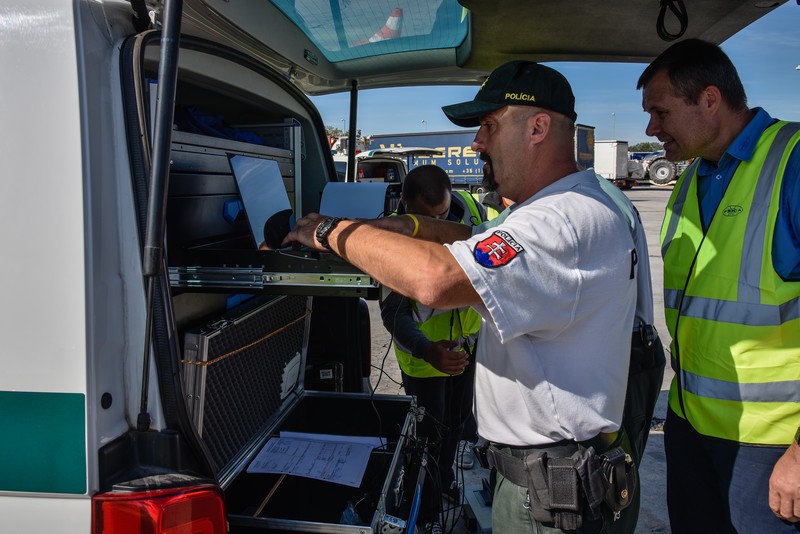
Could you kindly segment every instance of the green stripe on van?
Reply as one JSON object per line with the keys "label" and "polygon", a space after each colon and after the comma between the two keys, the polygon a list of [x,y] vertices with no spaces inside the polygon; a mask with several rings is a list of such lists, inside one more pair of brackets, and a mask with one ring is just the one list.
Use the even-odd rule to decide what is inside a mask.
{"label": "green stripe on van", "polygon": [[86,475],[85,428],[85,395],[75,393],[46,393],[1,391],[0,396],[0,485],[0,490],[11,491],[84,494],[87,490]]}

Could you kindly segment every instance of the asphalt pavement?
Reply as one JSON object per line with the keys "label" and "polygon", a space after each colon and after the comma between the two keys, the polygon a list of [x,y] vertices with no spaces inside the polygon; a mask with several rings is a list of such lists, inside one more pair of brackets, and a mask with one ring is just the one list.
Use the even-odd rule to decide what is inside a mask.
{"label": "asphalt pavement", "polygon": [[[673,374],[667,364],[660,397],[655,410],[652,428],[639,472],[642,494],[639,520],[635,534],[670,532],[666,508],[665,463],[661,426],[666,415],[667,403],[667,393]],[[647,236],[653,284],[655,323],[669,358],[669,336],[665,325],[662,293],[663,269],[659,248],[659,234],[666,204],[672,187],[637,186],[625,192],[639,211]],[[483,505],[481,489],[483,479],[488,479],[488,471],[480,468],[475,461],[475,466],[468,470],[461,470],[459,475],[464,482],[464,492],[468,506],[451,510],[447,531],[456,534],[478,533],[483,534],[491,533],[490,508]],[[371,380],[376,392],[386,394],[404,394],[400,381],[400,371],[390,344],[391,337],[382,325],[378,303],[370,300],[373,369]]]}

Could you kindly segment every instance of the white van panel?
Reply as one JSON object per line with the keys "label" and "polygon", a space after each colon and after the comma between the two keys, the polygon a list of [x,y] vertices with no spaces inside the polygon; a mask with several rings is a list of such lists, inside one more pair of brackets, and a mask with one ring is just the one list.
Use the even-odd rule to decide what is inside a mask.
{"label": "white van panel", "polygon": [[0,493],[0,532],[8,533],[43,534],[57,533],[62,534],[86,534],[90,532],[91,526],[91,498],[42,497],[12,496]]}
{"label": "white van panel", "polygon": [[3,223],[0,227],[0,240],[3,244],[3,260],[0,264],[0,290],[4,304],[0,309],[0,336],[2,340],[0,390],[67,392],[86,392],[85,294],[84,269],[83,191],[73,2],[61,0],[40,1],[32,4],[27,0],[5,1],[0,27],[0,68],[5,73],[0,79],[0,112],[4,125],[0,132],[0,161],[2,166],[3,186],[0,202]]}

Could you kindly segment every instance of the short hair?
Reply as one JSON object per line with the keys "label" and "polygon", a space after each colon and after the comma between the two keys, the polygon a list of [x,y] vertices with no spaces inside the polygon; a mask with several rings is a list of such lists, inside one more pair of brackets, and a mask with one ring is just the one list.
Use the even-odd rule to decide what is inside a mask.
{"label": "short hair", "polygon": [[407,202],[414,202],[421,201],[430,206],[434,206],[443,202],[446,197],[446,193],[450,192],[452,188],[450,178],[445,170],[435,165],[422,165],[412,169],[406,176],[403,183],[402,192],[404,197]]}
{"label": "short hair", "polygon": [[637,83],[637,89],[642,89],[659,72],[665,69],[677,96],[692,104],[696,104],[702,91],[707,87],[713,85],[719,89],[723,100],[731,108],[738,111],[747,108],[747,100],[745,91],[736,69],[728,56],[715,44],[698,39],[687,39],[671,46],[657,57],[642,73]]}

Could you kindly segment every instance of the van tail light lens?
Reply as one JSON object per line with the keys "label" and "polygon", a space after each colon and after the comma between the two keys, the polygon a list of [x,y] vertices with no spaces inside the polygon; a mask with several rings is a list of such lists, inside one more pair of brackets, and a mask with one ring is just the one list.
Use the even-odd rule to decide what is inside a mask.
{"label": "van tail light lens", "polygon": [[227,525],[222,490],[218,487],[211,484],[142,492],[97,494],[93,499],[92,534],[227,534]]}

